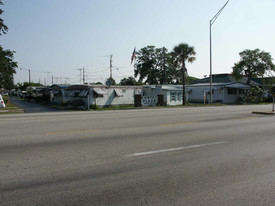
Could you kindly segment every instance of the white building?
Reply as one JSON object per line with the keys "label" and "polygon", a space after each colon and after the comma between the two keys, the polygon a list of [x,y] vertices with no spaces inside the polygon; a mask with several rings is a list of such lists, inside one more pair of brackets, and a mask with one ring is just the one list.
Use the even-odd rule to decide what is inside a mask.
{"label": "white building", "polygon": [[88,108],[88,105],[96,105],[102,107],[120,106],[129,105],[134,105],[134,100],[135,94],[139,94],[143,91],[141,87],[133,86],[113,86],[109,87],[100,85],[72,85],[67,88],[65,93],[69,99],[68,104],[74,107],[81,107]]}
{"label": "white building", "polygon": [[[228,104],[237,103],[241,101],[244,97],[247,92],[250,88],[250,86],[243,83],[213,83],[212,86],[213,103],[217,102],[222,103]],[[187,86],[189,90],[189,102],[204,103],[209,103],[210,101],[210,84],[208,83],[198,83],[200,84],[195,84]]]}

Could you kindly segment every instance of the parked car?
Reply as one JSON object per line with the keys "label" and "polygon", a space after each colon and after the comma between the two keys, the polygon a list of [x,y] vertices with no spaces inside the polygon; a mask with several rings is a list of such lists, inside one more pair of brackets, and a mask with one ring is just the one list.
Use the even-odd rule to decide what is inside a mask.
{"label": "parked car", "polygon": [[0,97],[0,108],[5,108],[5,105],[4,100],[1,94]]}

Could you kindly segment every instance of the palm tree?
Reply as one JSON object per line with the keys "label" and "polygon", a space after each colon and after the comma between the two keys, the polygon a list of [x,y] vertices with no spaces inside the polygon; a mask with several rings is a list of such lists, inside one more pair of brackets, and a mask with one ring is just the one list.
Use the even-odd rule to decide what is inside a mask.
{"label": "palm tree", "polygon": [[183,89],[183,105],[185,105],[185,74],[187,71],[186,65],[186,61],[191,63],[197,59],[194,57],[196,54],[194,47],[189,46],[188,44],[182,43],[177,46],[175,46],[172,53],[174,60],[174,62],[177,67],[180,66],[181,66],[182,77]]}

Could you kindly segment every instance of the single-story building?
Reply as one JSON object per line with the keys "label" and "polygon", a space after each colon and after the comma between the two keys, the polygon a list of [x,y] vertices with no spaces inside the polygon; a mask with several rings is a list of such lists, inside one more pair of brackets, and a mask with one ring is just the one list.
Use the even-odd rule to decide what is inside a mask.
{"label": "single-story building", "polygon": [[30,87],[27,87],[26,92],[27,92],[27,96],[25,97],[38,100],[44,99],[43,98],[48,96],[49,91],[49,87],[45,86],[34,86]]}
{"label": "single-story building", "polygon": [[[212,86],[212,98],[213,103],[218,102],[228,104],[241,102],[247,92],[251,88],[250,86],[243,83],[240,83],[236,82],[234,83],[213,83]],[[202,83],[198,84],[188,85],[187,87],[189,90],[189,102],[200,103],[209,103],[210,101],[210,84],[206,83]]]}
{"label": "single-story building", "polygon": [[67,87],[68,89],[69,85],[57,85],[55,84],[49,87],[50,91],[50,102],[53,103],[60,104],[64,104],[68,103],[69,100],[66,94],[65,94],[67,91]]}
{"label": "single-story building", "polygon": [[[142,106],[146,106],[165,105],[178,105],[182,104],[182,85],[147,85],[142,87]],[[186,99],[188,102],[188,89],[186,89],[185,92]]]}
{"label": "single-story building", "polygon": [[[213,102],[219,102],[229,104],[241,102],[247,92],[254,86],[262,86],[257,79],[253,79],[250,81],[250,85],[246,85],[247,77],[243,77],[237,81],[231,74],[216,74],[212,76],[212,86]],[[196,80],[186,87],[189,89],[189,102],[207,103],[210,102],[210,76],[205,78]]]}
{"label": "single-story building", "polygon": [[134,105],[134,100],[135,94],[139,94],[143,91],[141,87],[133,86],[113,86],[109,87],[100,85],[72,85],[67,88],[65,95],[68,99],[68,104],[74,107],[80,106],[88,109],[88,105],[96,105],[102,107],[118,106],[125,105]]}

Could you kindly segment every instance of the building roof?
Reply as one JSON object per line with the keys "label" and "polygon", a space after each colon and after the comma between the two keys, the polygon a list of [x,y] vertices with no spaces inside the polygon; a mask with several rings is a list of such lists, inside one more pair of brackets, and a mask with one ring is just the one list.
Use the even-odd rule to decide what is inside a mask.
{"label": "building roof", "polygon": [[[244,83],[238,82],[228,82],[226,83],[214,83],[212,84],[213,88],[217,88],[222,87],[229,88],[244,89],[248,89],[252,86],[250,86]],[[197,83],[199,84],[194,84],[186,86],[189,88],[196,87],[210,87],[210,83]]]}
{"label": "building roof", "polygon": [[[228,83],[237,82],[246,84],[247,80],[247,77],[243,76],[240,80],[236,80],[231,74],[216,74],[212,75],[212,83]],[[210,77],[206,77],[206,78],[196,80],[191,82],[191,84],[206,83],[210,83]],[[252,86],[261,85],[261,81],[258,81],[260,80],[256,78],[252,78],[250,84]]]}

